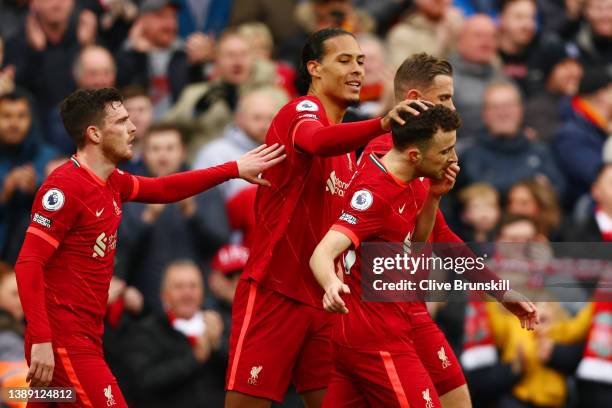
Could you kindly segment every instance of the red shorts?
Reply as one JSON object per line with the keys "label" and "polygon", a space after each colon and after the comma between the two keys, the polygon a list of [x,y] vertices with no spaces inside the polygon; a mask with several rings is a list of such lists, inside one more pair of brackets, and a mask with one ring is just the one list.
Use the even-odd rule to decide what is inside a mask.
{"label": "red shorts", "polygon": [[403,408],[414,407],[435,408],[442,407],[431,379],[413,347],[406,347],[402,352],[379,350],[358,350],[335,345],[334,350],[334,368],[328,390],[322,408],[352,407],[399,407]]}
{"label": "red shorts", "polygon": [[232,313],[232,328],[228,369],[226,377],[226,389],[257,397],[278,401],[282,401],[290,382],[294,384],[298,393],[327,388],[332,367],[331,356],[331,333],[333,315],[324,311],[296,301],[278,293],[259,286],[255,281],[240,280],[237,288]]}
{"label": "red shorts", "polygon": [[[28,403],[27,408],[57,407],[66,408],[75,408],[79,407],[92,408],[128,408],[116,379],[105,362],[101,352],[89,351],[77,351],[59,347],[54,349],[55,366],[52,379],[49,387],[73,387],[76,395],[76,402],[56,403]],[[26,358],[29,365],[30,359],[31,345],[26,342]]]}
{"label": "red shorts", "polygon": [[433,320],[429,320],[412,326],[414,347],[419,357],[430,376],[435,386],[438,395],[442,396],[466,383],[461,366],[452,349],[449,345],[444,334]]}

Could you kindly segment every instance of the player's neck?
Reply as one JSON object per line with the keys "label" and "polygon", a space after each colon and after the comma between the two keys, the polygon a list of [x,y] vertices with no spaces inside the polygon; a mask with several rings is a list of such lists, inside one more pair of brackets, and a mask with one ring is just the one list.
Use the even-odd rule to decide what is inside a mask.
{"label": "player's neck", "polygon": [[94,149],[89,149],[87,147],[78,150],[76,155],[77,159],[80,163],[88,168],[97,176],[105,182],[115,169],[116,165],[110,161],[100,152]]}
{"label": "player's neck", "polygon": [[346,111],[346,107],[338,105],[336,102],[321,92],[317,92],[317,90],[311,87],[308,92],[308,95],[317,97],[321,102],[325,110],[325,113],[330,123],[336,124],[341,122]]}
{"label": "player's neck", "polygon": [[387,170],[392,176],[406,183],[409,183],[417,177],[414,166],[412,166],[403,154],[392,148],[388,153],[384,155],[381,159]]}

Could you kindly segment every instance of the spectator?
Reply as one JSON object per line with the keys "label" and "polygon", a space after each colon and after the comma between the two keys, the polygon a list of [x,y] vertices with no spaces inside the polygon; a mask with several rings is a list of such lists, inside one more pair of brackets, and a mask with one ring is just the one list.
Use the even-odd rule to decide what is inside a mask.
{"label": "spectator", "polygon": [[233,28],[224,32],[218,41],[214,67],[214,79],[189,86],[182,92],[179,99],[166,116],[166,120],[177,121],[191,125],[195,136],[190,145],[190,151],[195,151],[206,141],[219,135],[230,122],[237,105],[239,96],[248,90],[262,85],[273,84],[275,80],[275,74],[271,72],[263,72],[255,61],[253,53],[249,46],[248,41]]}
{"label": "spectator", "polygon": [[473,135],[481,129],[482,96],[486,87],[493,80],[503,77],[496,64],[496,29],[495,24],[491,18],[485,15],[478,14],[466,20],[459,34],[457,46],[457,53],[450,58],[454,73],[454,103],[462,118],[462,126],[459,131],[461,137]]}
{"label": "spectator", "polygon": [[30,211],[36,190],[45,178],[44,174],[45,166],[56,154],[53,149],[40,141],[32,130],[32,109],[27,95],[19,91],[0,96],[0,179],[2,183],[0,187],[0,257],[12,263],[16,260],[19,251],[24,238],[25,230],[30,221]]}
{"label": "spectator", "polygon": [[264,23],[270,30],[274,39],[274,43],[278,44],[282,47],[284,42],[297,36],[301,33],[295,17],[294,10],[299,0],[233,0],[233,5],[230,20],[230,26],[237,26],[244,23],[256,21]]}
{"label": "spectator", "polygon": [[586,0],[583,14],[585,18],[580,29],[575,38],[575,42],[581,50],[581,60],[585,66],[605,66],[610,69],[612,69],[612,31],[612,3],[608,0]]}
{"label": "spectator", "polygon": [[[276,113],[288,101],[285,94],[281,89],[270,87],[256,89],[247,93],[240,99],[235,117],[234,124],[228,127],[222,137],[207,144],[197,153],[193,168],[203,168],[221,164],[226,160],[235,160],[247,151],[263,143],[270,123]],[[250,245],[250,236],[255,224],[254,204],[257,187],[244,183],[235,183],[231,180],[218,187],[224,199],[229,223],[231,230],[240,234],[240,241],[245,245]]]}
{"label": "spectator", "polygon": [[362,10],[374,19],[376,27],[376,33],[381,36],[384,37],[391,26],[396,23],[397,17],[402,14],[405,10],[411,7],[411,1],[381,0],[353,0],[355,7]]}
{"label": "spectator", "polygon": [[192,82],[196,82],[202,79],[201,65],[204,61],[190,58],[184,47],[183,41],[178,37],[178,28],[176,16],[178,5],[171,0],[145,0],[141,3],[139,16],[130,30],[129,36],[117,56],[118,76],[118,86],[137,85],[145,87],[151,96],[154,105],[155,117],[161,118],[186,85]]}
{"label": "spectator", "polygon": [[[193,168],[197,169],[211,167],[228,161],[235,160],[248,151],[265,142],[265,137],[271,121],[281,107],[288,101],[286,96],[282,90],[272,87],[261,87],[245,93],[239,101],[235,116],[234,123],[228,127],[222,137],[211,142],[198,151]],[[220,186],[225,200],[230,200],[232,196],[242,189],[250,185],[246,182],[235,183],[231,181]]]}
{"label": "spectator", "polygon": [[465,227],[460,235],[464,241],[484,243],[489,242],[494,238],[493,234],[501,215],[500,200],[499,193],[490,185],[486,183],[474,183],[463,189],[459,193],[459,201],[462,207],[461,220]]}
{"label": "spectator", "polygon": [[24,326],[23,321],[24,315],[19,298],[16,279],[14,270],[6,263],[0,261],[0,362],[14,361],[21,361],[25,359],[24,350],[24,338],[23,340]]}
{"label": "spectator", "polygon": [[[223,200],[216,189],[174,204],[161,205],[157,204],[131,203],[123,206],[123,222],[119,229],[118,264],[116,275],[142,292],[147,306],[158,312],[163,308],[158,296],[163,270],[176,259],[189,259],[195,262],[202,263],[213,256],[217,248],[226,242],[229,236]],[[155,177],[166,176],[185,169],[186,149],[182,135],[177,127],[167,124],[152,126],[144,139],[143,152],[146,174]]]}
{"label": "spectator", "polygon": [[604,67],[595,67],[593,68],[586,68],[580,84],[578,95],[572,100],[571,109],[561,127],[556,131],[552,144],[552,148],[560,167],[567,178],[570,188],[566,200],[566,208],[572,208],[579,197],[586,193],[594,180],[602,161],[603,146],[608,136],[612,119],[612,72]]}
{"label": "spectator", "polygon": [[73,73],[75,82],[78,88],[87,89],[98,89],[111,87],[115,87],[116,73],[116,67],[113,57],[108,50],[103,47],[92,45],[82,49],[74,64]]}
{"label": "spectator", "polygon": [[538,54],[541,50],[537,34],[536,9],[536,0],[506,0],[501,2],[498,44],[498,50],[503,66],[503,71],[506,76],[512,79],[518,84],[525,96],[530,89],[528,81],[529,73],[534,68]]}
{"label": "spectator", "polygon": [[548,179],[560,196],[565,192],[565,182],[554,161],[553,157],[546,147],[532,142],[527,138],[521,127],[523,112],[523,107],[519,90],[512,83],[504,82],[495,82],[488,86],[484,93],[482,115],[482,119],[485,125],[485,131],[478,134],[473,145],[467,148],[462,157],[462,170],[460,175],[468,184],[479,181],[491,183],[503,196],[507,193],[511,186],[517,181],[531,179],[535,177]]}
{"label": "spectator", "polygon": [[574,224],[568,226],[564,240],[571,242],[605,242],[612,241],[612,164],[606,163],[601,166],[591,188],[591,195],[594,201],[595,205],[594,211],[589,213],[586,219],[576,225]]}
{"label": "spectator", "polygon": [[446,0],[415,0],[412,11],[390,30],[386,38],[392,66],[398,68],[406,58],[415,53],[425,52],[436,57],[447,58],[454,49],[456,38],[460,30],[463,18],[459,10],[451,6],[450,2]]}
{"label": "spectator", "polygon": [[82,46],[93,44],[96,38],[97,24],[95,16],[89,9],[79,12],[75,11],[75,0],[31,0],[30,5],[30,13],[22,30],[7,42],[7,62],[16,66],[16,84],[27,89],[36,97],[37,109],[41,119],[47,141],[66,154],[74,153],[75,145],[63,127],[59,114],[58,103],[76,87],[72,76],[72,67]]}
{"label": "spectator", "polygon": [[0,0],[0,37],[10,38],[17,34],[22,26],[25,24],[26,17],[28,13],[28,4],[29,0]]}
{"label": "spectator", "polygon": [[548,46],[539,52],[540,56],[538,67],[531,71],[529,75],[543,79],[544,89],[533,89],[526,103],[525,116],[525,125],[533,130],[536,139],[549,144],[552,140],[555,130],[561,124],[564,112],[569,112],[570,98],[577,94],[583,72],[583,68],[578,59],[578,50],[574,45],[557,43]]}
{"label": "spectator", "polygon": [[4,41],[2,36],[0,36],[0,96],[13,91],[15,88],[14,75],[15,77],[15,70],[14,66],[10,65],[6,66],[3,65],[4,57]]}
{"label": "spectator", "polygon": [[256,59],[261,66],[269,65],[269,69],[274,70],[276,74],[275,84],[280,87],[284,88],[288,95],[291,97],[297,96],[297,91],[295,87],[296,76],[296,72],[289,64],[282,62],[277,62],[272,59],[272,55],[274,48],[273,39],[269,29],[262,23],[254,22],[241,25],[238,30],[249,43],[249,47],[254,54]]}
{"label": "spectator", "polygon": [[509,190],[507,199],[506,212],[510,214],[522,215],[530,218],[536,222],[539,231],[551,241],[557,241],[559,237],[559,229],[561,225],[562,215],[558,199],[550,184],[546,182],[539,182],[536,180],[525,180],[515,183]]}
{"label": "spectator", "polygon": [[125,356],[131,371],[137,391],[134,406],[151,408],[172,406],[177,408],[201,406],[222,407],[224,399],[224,374],[227,354],[222,342],[223,322],[219,314],[213,311],[200,309],[204,299],[204,286],[201,272],[192,261],[178,260],[167,266],[165,270],[161,287],[161,296],[164,306],[164,311],[146,318],[134,326],[127,337],[128,351]]}
{"label": "spectator", "polygon": [[249,254],[248,248],[242,245],[231,244],[221,247],[213,259],[211,265],[211,272],[209,276],[208,282],[212,296],[219,302],[217,307],[221,314],[228,336],[231,331],[231,316],[232,306],[237,285],[239,281],[241,272],[246,264]]}
{"label": "spectator", "polygon": [[128,162],[123,162],[122,169],[132,174],[136,174],[140,175],[145,173],[144,165],[142,157],[142,148],[144,136],[147,134],[153,122],[153,104],[149,96],[144,88],[139,86],[128,86],[122,90],[122,95],[124,99],[123,104],[130,116],[130,119],[136,127],[136,131],[134,132],[135,140],[132,149],[134,153],[132,159]]}
{"label": "spectator", "polygon": [[178,13],[179,33],[181,37],[187,39],[192,35],[205,33],[211,40],[215,37],[219,36],[226,27],[232,11],[232,6],[233,0],[178,0],[177,3],[181,6]]}

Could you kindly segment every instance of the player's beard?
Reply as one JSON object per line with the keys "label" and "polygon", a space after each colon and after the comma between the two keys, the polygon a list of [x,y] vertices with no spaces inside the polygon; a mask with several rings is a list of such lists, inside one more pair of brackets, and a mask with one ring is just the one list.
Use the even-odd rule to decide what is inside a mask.
{"label": "player's beard", "polygon": [[105,157],[110,161],[116,165],[123,161],[132,159],[133,152],[127,144],[115,143],[103,143],[102,148]]}

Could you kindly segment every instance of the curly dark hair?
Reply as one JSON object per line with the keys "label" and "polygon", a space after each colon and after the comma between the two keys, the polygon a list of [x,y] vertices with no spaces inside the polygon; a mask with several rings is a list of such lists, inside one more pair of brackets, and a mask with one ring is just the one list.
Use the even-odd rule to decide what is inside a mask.
{"label": "curly dark hair", "polygon": [[123,99],[119,91],[114,88],[104,88],[96,90],[88,90],[80,89],[72,93],[60,103],[60,113],[65,127],[69,134],[73,139],[78,147],[82,147],[85,143],[85,131],[89,125],[102,126],[105,115],[107,105],[116,102],[122,103]]}
{"label": "curly dark hair", "polygon": [[442,105],[435,105],[424,111],[416,102],[409,105],[420,112],[419,116],[414,116],[407,112],[400,112],[400,117],[405,120],[406,124],[402,125],[395,122],[392,123],[392,137],[395,148],[402,151],[411,145],[416,145],[423,149],[439,129],[446,132],[458,129],[461,125],[461,121],[457,112]]}

